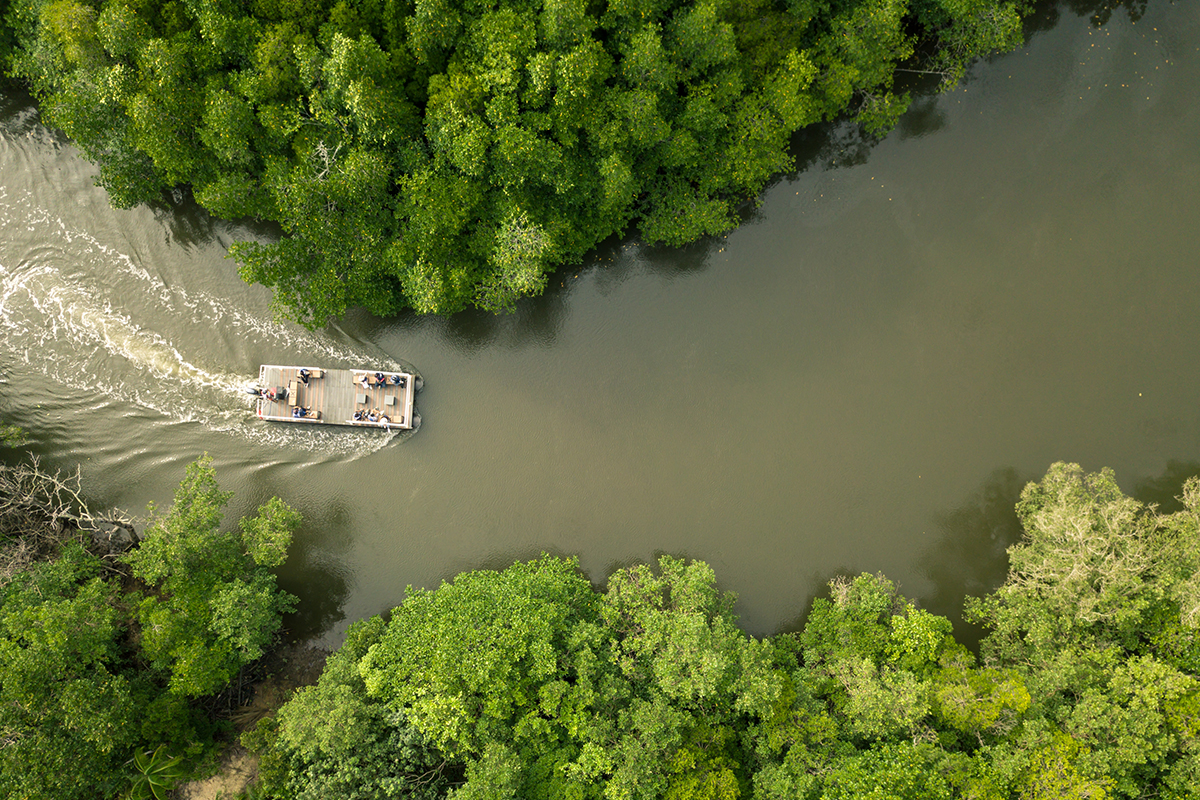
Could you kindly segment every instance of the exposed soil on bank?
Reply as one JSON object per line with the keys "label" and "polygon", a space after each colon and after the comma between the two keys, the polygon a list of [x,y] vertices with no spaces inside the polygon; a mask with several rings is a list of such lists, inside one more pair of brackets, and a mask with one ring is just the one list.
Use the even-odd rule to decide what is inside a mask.
{"label": "exposed soil on bank", "polygon": [[[253,727],[261,719],[272,714],[287,701],[296,690],[307,685],[315,684],[322,671],[329,651],[301,644],[285,646],[269,657],[266,667],[267,677],[255,685],[253,700],[238,709],[231,715],[239,734]],[[213,775],[207,778],[182,784],[178,789],[178,797],[184,800],[232,800],[246,791],[254,783],[258,773],[258,757],[235,742],[222,753],[219,770]]]}

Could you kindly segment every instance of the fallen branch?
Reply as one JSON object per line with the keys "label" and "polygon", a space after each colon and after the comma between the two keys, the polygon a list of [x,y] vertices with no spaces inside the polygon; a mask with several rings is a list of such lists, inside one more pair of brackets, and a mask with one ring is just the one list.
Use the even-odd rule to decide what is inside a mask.
{"label": "fallen branch", "polygon": [[101,513],[92,512],[81,495],[80,469],[64,476],[60,471],[44,471],[36,457],[30,461],[14,466],[0,466],[0,586],[35,562],[52,558],[65,543],[78,541],[111,564],[138,539],[131,517],[116,509]]}

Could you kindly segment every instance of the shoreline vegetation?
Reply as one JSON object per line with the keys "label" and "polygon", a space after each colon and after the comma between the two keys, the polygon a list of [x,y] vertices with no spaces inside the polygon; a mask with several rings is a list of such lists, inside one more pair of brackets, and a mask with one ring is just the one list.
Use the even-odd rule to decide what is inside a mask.
{"label": "shoreline vegetation", "polygon": [[233,736],[232,712],[245,704],[253,680],[295,598],[278,589],[272,568],[283,563],[300,515],[275,497],[231,530],[222,530],[222,509],[232,495],[219,489],[210,459],[204,457],[190,465],[167,513],[153,510],[140,537],[129,518],[120,512],[92,513],[83,502],[78,477],[45,472],[36,460],[0,467],[0,797],[57,800],[108,798],[163,798],[182,779],[213,760],[217,743]]}
{"label": "shoreline vegetation", "polygon": [[445,314],[471,307],[500,311],[542,291],[552,270],[580,259],[606,237],[634,232],[644,241],[680,245],[734,228],[740,208],[794,162],[788,151],[792,135],[810,124],[848,115],[874,134],[889,130],[911,99],[893,86],[897,71],[933,76],[947,89],[960,81],[972,60],[1019,47],[1027,0],[313,0],[9,0],[1,6],[0,54],[9,73],[30,86],[47,124],[62,130],[100,170],[98,181],[118,208],[161,199],[164,191],[187,187],[200,205],[217,218],[272,220],[285,232],[280,241],[236,241],[229,250],[245,279],[274,289],[277,313],[317,328],[356,305],[382,317],[403,311]]}
{"label": "shoreline vegetation", "polygon": [[[755,639],[738,629],[732,594],[720,591],[708,564],[671,557],[616,570],[600,588],[582,574],[575,559],[545,556],[500,570],[465,571],[434,590],[410,588],[390,614],[357,621],[329,658],[279,647],[277,631],[295,599],[278,589],[269,568],[281,564],[300,517],[276,498],[234,526],[221,526],[221,508],[228,502],[206,457],[189,466],[170,509],[152,514],[142,536],[128,536],[130,519],[80,508],[78,481],[43,473],[36,462],[2,469],[0,598],[0,796],[18,798],[166,798],[182,781],[214,773],[221,750],[242,745],[258,760],[257,778],[243,796],[287,800],[312,798],[758,800],[1128,798],[1188,799],[1200,781],[1200,479],[1189,477],[1168,513],[1123,495],[1109,469],[1092,474],[1060,462],[1022,491],[1016,509],[1024,535],[1009,551],[1009,576],[994,593],[966,599],[965,617],[987,631],[976,654],[954,640],[951,621],[920,608],[881,574],[839,577],[816,599],[800,631]],[[306,678],[279,676],[288,657]]]}

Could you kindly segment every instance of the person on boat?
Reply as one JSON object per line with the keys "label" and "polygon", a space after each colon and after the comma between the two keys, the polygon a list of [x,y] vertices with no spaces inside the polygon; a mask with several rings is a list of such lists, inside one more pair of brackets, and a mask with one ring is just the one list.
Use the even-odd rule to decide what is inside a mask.
{"label": "person on boat", "polygon": [[368,414],[367,419],[371,422],[378,422],[379,418],[379,414],[377,409],[372,409]]}
{"label": "person on boat", "polygon": [[277,394],[275,388],[264,388],[262,391],[262,397],[271,401],[275,401],[277,398]]}
{"label": "person on boat", "polygon": [[363,421],[364,417],[364,412],[361,410],[355,410],[352,417],[353,421]]}
{"label": "person on boat", "polygon": [[381,386],[386,384],[386,378],[382,372],[375,372],[376,383]]}
{"label": "person on boat", "polygon": [[360,383],[361,387],[365,390],[369,390],[371,387],[368,376],[364,374],[361,379]]}
{"label": "person on boat", "polygon": [[388,415],[382,415],[380,418],[380,423],[386,430],[390,430],[390,424],[389,426],[390,421]]}
{"label": "person on boat", "polygon": [[307,368],[301,368],[299,371],[299,378],[302,383],[307,386],[309,384],[309,380],[311,373]]}
{"label": "person on boat", "polygon": [[402,387],[405,385],[405,381],[404,377],[399,374],[393,374],[390,379],[391,383],[396,386]]}

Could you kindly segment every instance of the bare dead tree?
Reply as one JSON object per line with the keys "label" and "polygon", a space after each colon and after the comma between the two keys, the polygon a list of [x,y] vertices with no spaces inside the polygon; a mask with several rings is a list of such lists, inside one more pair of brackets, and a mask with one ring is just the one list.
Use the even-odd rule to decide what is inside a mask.
{"label": "bare dead tree", "polygon": [[0,586],[37,561],[52,558],[65,543],[78,541],[115,568],[115,558],[134,544],[137,538],[132,518],[116,508],[102,513],[92,511],[82,496],[79,469],[65,475],[59,471],[45,471],[36,457],[27,462],[14,466],[0,466]]}

